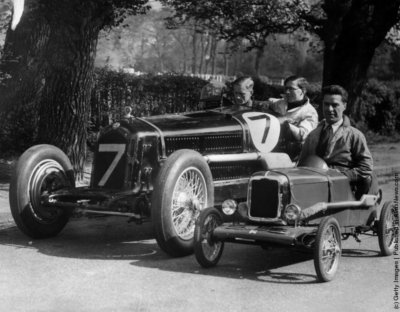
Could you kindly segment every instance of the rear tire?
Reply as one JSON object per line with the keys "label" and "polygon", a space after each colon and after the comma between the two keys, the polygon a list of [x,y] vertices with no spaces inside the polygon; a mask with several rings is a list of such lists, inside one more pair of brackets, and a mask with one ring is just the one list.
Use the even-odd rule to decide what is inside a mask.
{"label": "rear tire", "polygon": [[199,264],[206,268],[216,266],[223,252],[224,246],[224,242],[218,241],[213,240],[213,232],[215,228],[223,223],[222,217],[219,211],[215,208],[207,208],[201,212],[199,217],[196,223],[194,237],[194,248],[195,256]]}
{"label": "rear tire", "polygon": [[395,237],[397,234],[395,230],[396,224],[395,216],[395,212],[396,206],[390,201],[384,203],[380,216],[378,224],[378,239],[381,252],[382,256],[388,256],[393,254],[395,246]]}
{"label": "rear tire", "polygon": [[66,187],[74,187],[75,183],[72,165],[67,157],[59,148],[49,145],[37,145],[30,148],[22,154],[12,174],[9,196],[11,212],[16,224],[21,231],[33,238],[46,238],[56,236],[64,227],[68,221],[70,216],[70,212],[64,209],[44,207],[41,203],[41,195]]}
{"label": "rear tire", "polygon": [[318,280],[321,282],[327,282],[332,280],[335,276],[339,265],[341,254],[341,237],[339,225],[337,221],[334,217],[324,217],[320,223],[317,231],[314,249],[314,264]]}
{"label": "rear tire", "polygon": [[195,224],[196,220],[202,209],[213,206],[214,202],[214,191],[212,175],[208,165],[201,154],[192,150],[183,149],[172,153],[167,159],[163,165],[157,177],[152,196],[152,217],[155,236],[158,244],[162,250],[171,256],[176,257],[186,256],[193,253],[193,240]]}

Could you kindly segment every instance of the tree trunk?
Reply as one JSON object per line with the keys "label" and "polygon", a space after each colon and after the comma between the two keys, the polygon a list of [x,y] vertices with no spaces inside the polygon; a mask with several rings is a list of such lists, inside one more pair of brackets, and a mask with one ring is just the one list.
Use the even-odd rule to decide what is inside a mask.
{"label": "tree trunk", "polygon": [[323,39],[325,44],[324,59],[323,85],[338,84],[344,87],[349,93],[348,111],[353,118],[359,119],[358,110],[359,97],[366,81],[368,68],[370,64],[376,49],[383,40],[390,29],[399,19],[398,14],[400,1],[376,1],[372,2],[362,1],[347,1],[347,5],[340,5],[341,1],[325,1],[326,5],[325,9],[328,17],[327,21],[324,27]]}
{"label": "tree trunk", "polygon": [[[28,112],[33,115],[32,127],[33,133],[25,140],[27,146],[35,143],[46,143],[58,146],[69,156],[77,172],[81,171],[85,160],[88,119],[88,110],[93,79],[94,60],[98,34],[101,27],[101,19],[94,20],[96,6],[81,4],[79,0],[74,1],[60,0],[56,1],[32,0],[27,2],[22,20],[15,31],[8,32],[0,70],[12,76],[4,84],[0,91],[2,95],[0,102],[1,110],[8,112]],[[12,123],[18,117],[14,114],[7,122]]]}
{"label": "tree trunk", "polygon": [[203,73],[206,74],[208,73],[208,71],[210,60],[210,53],[211,43],[213,39],[211,34],[207,34],[207,39],[206,44],[204,49],[205,53],[204,51],[205,57],[204,55],[205,61],[205,63]]}
{"label": "tree trunk", "polygon": [[176,42],[178,42],[181,48],[181,50],[183,54],[183,58],[182,62],[183,62],[182,74],[186,74],[187,72],[187,51],[186,46],[184,43],[182,38],[174,33],[175,32],[172,32],[172,36],[175,38]]}
{"label": "tree trunk", "polygon": [[197,32],[197,28],[195,24],[193,32],[192,46],[192,50],[193,54],[192,55],[192,74],[196,74],[197,67],[196,62],[197,64],[197,39],[198,35]]}
{"label": "tree trunk", "polygon": [[260,67],[261,61],[264,55],[264,47],[260,47],[256,49],[256,55],[254,67],[256,76],[259,76],[260,74]]}
{"label": "tree trunk", "polygon": [[233,64],[232,73],[234,77],[237,74],[238,70],[238,64],[240,59],[239,56],[239,51],[236,51],[233,56]]}
{"label": "tree trunk", "polygon": [[229,72],[229,54],[230,56],[229,46],[228,42],[225,42],[225,48],[223,53],[224,61],[224,75],[227,76],[228,76]]}
{"label": "tree trunk", "polygon": [[46,39],[49,35],[50,30],[43,20],[39,20],[35,21],[33,17],[39,14],[25,4],[25,11],[22,19],[15,31],[8,30],[6,36],[0,67],[1,78],[0,82],[0,108],[1,112],[0,129],[0,149],[2,153],[9,152],[20,152],[32,145],[37,136],[38,116],[38,104],[37,96],[40,95],[43,88],[43,83],[44,69],[39,59],[43,57],[41,52],[46,43]]}
{"label": "tree trunk", "polygon": [[199,74],[202,74],[203,72],[203,68],[205,52],[205,42],[204,38],[205,34],[200,34],[200,55],[199,70]]}
{"label": "tree trunk", "polygon": [[218,45],[218,41],[214,36],[213,38],[212,45],[210,50],[211,66],[211,75],[215,75],[216,73],[216,63],[217,53]]}

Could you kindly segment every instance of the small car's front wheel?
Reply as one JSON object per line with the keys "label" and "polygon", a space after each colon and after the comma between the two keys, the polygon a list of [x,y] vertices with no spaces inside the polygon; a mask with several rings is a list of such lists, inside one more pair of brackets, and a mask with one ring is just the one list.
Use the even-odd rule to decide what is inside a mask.
{"label": "small car's front wheel", "polygon": [[396,229],[395,210],[396,208],[392,201],[388,201],[384,203],[381,211],[380,218],[378,224],[378,239],[381,252],[382,256],[388,256],[393,254],[395,245],[395,234],[396,236],[395,227]]}
{"label": "small car's front wheel", "polygon": [[318,280],[322,282],[332,281],[337,271],[339,265],[341,254],[341,237],[339,225],[337,221],[334,217],[326,217],[322,219],[317,231],[314,250],[314,264]]}
{"label": "small car's front wheel", "polygon": [[12,215],[18,228],[27,235],[33,238],[45,238],[57,235],[64,227],[68,221],[70,216],[70,211],[45,206],[42,202],[42,196],[65,187],[74,187],[75,185],[73,170],[72,166],[67,156],[58,147],[43,144],[34,146],[30,148],[21,155],[15,168],[12,175],[10,186],[9,198]]}
{"label": "small car's front wheel", "polygon": [[202,209],[213,206],[214,202],[214,190],[212,176],[210,169],[203,156],[198,152],[191,150],[184,149],[176,151],[170,155],[162,166],[156,180],[152,197],[152,217],[155,236],[160,248],[170,255],[176,257],[184,256],[193,253],[193,241],[195,222]]}
{"label": "small car's front wheel", "polygon": [[224,242],[213,240],[213,232],[215,228],[223,223],[222,217],[219,211],[215,208],[207,208],[201,212],[199,217],[196,222],[195,230],[194,235],[194,250],[196,258],[200,265],[206,268],[214,266],[217,264],[222,254],[224,247]]}

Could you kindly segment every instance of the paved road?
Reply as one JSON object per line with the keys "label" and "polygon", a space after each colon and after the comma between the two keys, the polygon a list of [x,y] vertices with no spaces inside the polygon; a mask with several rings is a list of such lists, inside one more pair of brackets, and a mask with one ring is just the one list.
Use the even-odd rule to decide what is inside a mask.
{"label": "paved road", "polygon": [[[0,311],[188,311],[369,311],[394,311],[394,257],[380,257],[377,237],[363,236],[360,244],[351,239],[343,243],[343,257],[336,279],[329,283],[317,283],[312,260],[309,254],[284,249],[262,250],[259,246],[227,245],[218,267],[208,270],[200,268],[193,256],[176,259],[171,259],[161,252],[152,236],[150,224],[139,226],[114,218],[80,219],[72,220],[58,237],[45,240],[32,240],[23,235],[11,223],[0,230]],[[387,198],[393,198],[393,183],[382,186]],[[0,205],[4,204],[4,198],[0,198]]]}

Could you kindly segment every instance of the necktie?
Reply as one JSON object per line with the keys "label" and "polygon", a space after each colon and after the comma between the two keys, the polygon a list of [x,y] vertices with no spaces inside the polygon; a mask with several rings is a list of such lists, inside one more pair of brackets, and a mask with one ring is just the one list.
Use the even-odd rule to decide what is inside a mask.
{"label": "necktie", "polygon": [[332,126],[328,125],[328,126],[324,128],[321,132],[321,133],[317,148],[316,149],[316,153],[319,157],[323,158],[325,155],[327,150],[328,144],[333,135],[333,131]]}

